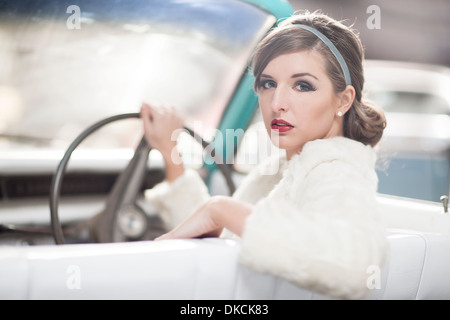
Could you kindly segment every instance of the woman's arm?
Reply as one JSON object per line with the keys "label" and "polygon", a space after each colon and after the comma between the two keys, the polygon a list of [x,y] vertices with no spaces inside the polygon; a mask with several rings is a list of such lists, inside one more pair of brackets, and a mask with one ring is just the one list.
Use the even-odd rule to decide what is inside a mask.
{"label": "woman's arm", "polygon": [[177,134],[182,131],[183,125],[183,120],[179,114],[172,108],[155,108],[144,103],[141,108],[141,117],[143,122],[145,137],[149,145],[160,152],[163,156],[166,175],[166,180],[145,192],[145,198],[158,212],[167,227],[171,229],[175,227],[191,213],[195,211],[210,198],[207,188],[199,175],[195,171],[185,168],[176,147]]}
{"label": "woman's arm", "polygon": [[222,227],[227,229],[236,235],[240,237],[243,231],[247,217],[252,213],[253,207],[251,204],[245,202],[239,201],[229,197],[218,197],[218,201],[216,203],[213,207],[212,213],[212,218],[218,226]]}
{"label": "woman's arm", "polygon": [[211,237],[215,237],[219,236],[224,228],[240,236],[244,227],[246,219],[250,214],[252,210],[252,206],[244,202],[229,197],[217,196],[212,198],[203,205],[194,213],[185,220],[177,227],[168,233],[156,239],[157,240],[181,238]]}

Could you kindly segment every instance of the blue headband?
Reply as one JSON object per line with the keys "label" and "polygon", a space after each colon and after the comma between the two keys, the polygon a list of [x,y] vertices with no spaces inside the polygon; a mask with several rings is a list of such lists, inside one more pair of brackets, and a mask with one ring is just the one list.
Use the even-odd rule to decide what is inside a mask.
{"label": "blue headband", "polygon": [[326,45],[327,45],[330,50],[336,58],[339,63],[344,75],[345,79],[347,85],[351,85],[351,79],[348,67],[344,59],[338,50],[335,46],[327,37],[317,30],[313,28],[306,25],[300,24],[291,24],[293,25],[309,31],[314,34]]}

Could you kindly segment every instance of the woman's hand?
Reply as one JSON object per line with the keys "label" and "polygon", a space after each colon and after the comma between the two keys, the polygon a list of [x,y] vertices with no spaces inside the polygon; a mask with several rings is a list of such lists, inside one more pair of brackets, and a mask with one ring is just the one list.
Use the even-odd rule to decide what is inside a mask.
{"label": "woman's hand", "polygon": [[228,197],[220,196],[213,197],[204,204],[194,213],[173,230],[154,240],[174,239],[179,238],[219,237],[224,227],[239,236],[242,234],[246,219],[250,214],[252,210],[252,206],[246,203]]}
{"label": "woman's hand", "polygon": [[144,103],[143,102],[141,109],[141,117],[143,121],[145,137],[148,143],[151,147],[160,151],[164,157],[170,157],[172,154],[176,145],[176,141],[179,133],[182,131],[184,122],[182,118],[175,108],[169,108],[161,107],[157,108]]}
{"label": "woman's hand", "polygon": [[147,143],[153,148],[161,152],[165,162],[166,176],[166,180],[173,181],[184,173],[184,167],[176,147],[178,134],[182,131],[184,122],[182,118],[175,108],[155,108],[143,102],[141,109],[141,116],[144,128],[144,133]]}

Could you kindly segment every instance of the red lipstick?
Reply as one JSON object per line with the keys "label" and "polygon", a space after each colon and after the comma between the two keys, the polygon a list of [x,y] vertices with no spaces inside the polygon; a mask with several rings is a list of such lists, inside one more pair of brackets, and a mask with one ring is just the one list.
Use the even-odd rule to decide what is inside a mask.
{"label": "red lipstick", "polygon": [[271,126],[272,130],[279,131],[280,133],[289,131],[290,130],[294,128],[294,126],[288,122],[284,120],[280,119],[274,119],[273,121],[272,119]]}

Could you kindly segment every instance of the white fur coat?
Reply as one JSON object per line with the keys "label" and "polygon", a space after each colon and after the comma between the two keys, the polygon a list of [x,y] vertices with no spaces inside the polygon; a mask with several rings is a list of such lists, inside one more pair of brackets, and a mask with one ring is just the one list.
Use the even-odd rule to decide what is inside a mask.
{"label": "white fur coat", "polygon": [[[362,298],[367,291],[368,268],[372,266],[382,267],[387,247],[385,228],[381,225],[376,198],[377,178],[374,167],[376,155],[371,147],[343,137],[308,142],[300,154],[293,156],[289,162],[281,160],[280,170],[276,174],[266,175],[265,166],[271,165],[270,161],[254,169],[245,179],[233,196],[238,199],[254,204],[254,209],[247,220],[241,239],[240,262],[252,269],[281,277],[300,287],[339,298]],[[195,171],[186,170],[184,175],[171,183],[163,182],[145,194],[147,198],[159,210],[168,227],[174,227],[209,198],[208,191],[201,178]]]}

